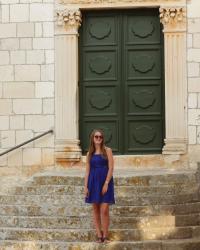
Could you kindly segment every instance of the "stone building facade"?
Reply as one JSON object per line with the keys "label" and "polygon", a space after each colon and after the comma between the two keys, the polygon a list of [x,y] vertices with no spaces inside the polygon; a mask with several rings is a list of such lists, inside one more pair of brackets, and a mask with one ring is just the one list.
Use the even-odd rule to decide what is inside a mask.
{"label": "stone building facade", "polygon": [[165,136],[161,155],[164,159],[181,160],[195,162],[199,160],[200,138],[200,2],[196,0],[107,0],[1,0],[0,17],[1,21],[0,26],[0,140],[1,152],[52,128],[55,133],[46,136],[5,156],[1,157],[0,166],[47,166],[70,161],[79,161],[81,154],[79,131],[79,90],[78,86],[79,76],[79,57],[78,48],[79,30],[82,24],[82,11],[89,10],[152,8],[159,9],[159,18],[163,26],[164,38],[164,51],[165,105]]}

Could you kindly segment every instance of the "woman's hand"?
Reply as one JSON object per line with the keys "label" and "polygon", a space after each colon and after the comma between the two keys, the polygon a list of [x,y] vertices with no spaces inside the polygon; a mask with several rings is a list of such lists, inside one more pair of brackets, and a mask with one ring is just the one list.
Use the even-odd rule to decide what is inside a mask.
{"label": "woman's hand", "polygon": [[108,184],[106,182],[103,186],[102,191],[102,195],[103,195],[107,192],[108,188]]}
{"label": "woman's hand", "polygon": [[89,191],[87,187],[84,187],[84,193],[85,197],[88,197],[89,195]]}

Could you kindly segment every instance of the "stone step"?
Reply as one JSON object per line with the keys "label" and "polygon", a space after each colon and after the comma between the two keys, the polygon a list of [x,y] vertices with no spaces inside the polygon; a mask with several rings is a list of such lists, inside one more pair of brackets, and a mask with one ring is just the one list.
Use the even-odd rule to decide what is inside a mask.
{"label": "stone step", "polygon": [[[77,216],[57,217],[59,216],[51,217],[44,217],[16,216],[0,216],[0,226],[3,227],[33,228],[60,229],[89,229],[93,227],[93,224],[91,216]],[[139,229],[163,227],[172,227],[195,226],[200,226],[200,213],[195,214],[185,215],[175,215],[177,216],[169,215],[152,216],[134,217],[111,217],[111,221],[110,228],[113,229]]]}
{"label": "stone step", "polygon": [[[83,195],[77,195],[76,197],[69,195],[0,195],[0,204],[17,205],[23,204],[24,205],[37,205],[41,204],[52,205],[64,205],[68,206],[69,204],[73,206],[74,205],[80,206],[85,204],[84,197]],[[192,194],[170,195],[164,195],[166,196],[160,195],[138,196],[116,197],[116,204],[122,206],[128,206],[157,205],[171,205],[187,203],[192,202],[199,202],[199,193],[190,193]]]}
{"label": "stone step", "polygon": [[[191,183],[195,183],[196,179],[195,173],[194,173],[190,171],[182,173],[174,172],[176,173],[168,173],[157,174],[153,172],[149,172],[148,175],[145,171],[143,174],[137,172],[135,173],[132,171],[125,175],[125,172],[122,176],[116,175],[114,175],[114,179],[116,187],[117,186],[141,186],[169,185],[185,183],[186,184]],[[34,176],[32,181],[32,185],[68,185],[83,186],[84,184],[84,178],[83,173],[80,172],[79,175],[70,175],[70,171],[68,174],[52,175],[54,174],[48,175],[49,174],[43,175]]]}
{"label": "stone step", "polygon": [[[89,216],[91,213],[91,205],[78,206],[74,206],[70,205],[66,206],[55,205],[55,206],[51,205],[47,207],[46,204],[32,205],[4,205],[0,204],[0,215],[19,216]],[[160,205],[132,206],[124,206],[114,205],[110,207],[111,216],[121,216],[125,217],[138,216],[144,216],[167,215],[182,215],[186,214],[200,213],[200,202],[192,203],[179,204],[175,205]]]}
{"label": "stone step", "polygon": [[73,242],[69,243],[57,242],[32,241],[14,241],[8,240],[4,241],[0,241],[0,250],[37,250],[41,249],[46,250],[119,250],[123,249],[130,250],[183,250],[200,250],[200,239],[183,239],[179,240],[177,239],[175,240],[156,240],[139,242],[137,241],[132,242],[128,241],[127,242],[115,241],[111,242],[107,244],[98,244],[94,242],[84,243],[86,242]]}
{"label": "stone step", "polygon": [[[185,194],[197,192],[199,188],[196,182],[192,183],[189,184],[191,185],[185,184],[163,185],[161,186],[117,186],[115,187],[115,191],[116,195],[120,196],[145,195],[152,195],[150,194],[159,195],[170,195]],[[79,194],[84,192],[84,187],[82,186],[60,185],[42,185],[36,186],[18,186],[11,189],[0,191],[0,195],[5,195],[3,194],[10,195],[23,195],[27,194],[36,195],[45,195],[49,194],[64,195],[70,195]]]}
{"label": "stone step", "polygon": [[[75,241],[79,242],[83,241],[88,242],[95,240],[95,234],[94,230],[90,230],[82,229],[84,230],[76,229],[38,229],[6,228],[0,228],[0,240],[16,240],[20,239],[22,241],[28,240],[43,241],[64,241],[71,242]],[[137,241],[152,240],[175,239],[183,239],[195,237],[200,237],[200,226],[194,226],[190,227],[170,227],[147,229],[134,229],[124,230],[120,229],[110,230],[110,239],[117,241]]]}

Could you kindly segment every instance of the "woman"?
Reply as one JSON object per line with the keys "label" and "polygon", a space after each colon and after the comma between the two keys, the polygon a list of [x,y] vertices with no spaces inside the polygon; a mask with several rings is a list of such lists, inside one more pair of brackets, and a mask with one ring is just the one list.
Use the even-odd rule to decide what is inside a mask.
{"label": "woman", "polygon": [[91,132],[90,139],[90,143],[88,152],[86,158],[86,163],[85,186],[84,190],[85,196],[85,203],[92,203],[93,207],[93,211],[94,223],[97,235],[97,242],[99,243],[103,242],[108,243],[109,241],[108,237],[109,219],[109,205],[115,203],[114,194],[113,171],[113,159],[112,150],[104,145],[104,139],[103,130],[97,129]]}

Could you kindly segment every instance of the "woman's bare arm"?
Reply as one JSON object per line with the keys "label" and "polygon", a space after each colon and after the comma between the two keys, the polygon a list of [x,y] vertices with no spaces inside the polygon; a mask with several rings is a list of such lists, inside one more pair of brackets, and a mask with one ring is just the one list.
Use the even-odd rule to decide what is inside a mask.
{"label": "woman's bare arm", "polygon": [[106,150],[108,158],[108,166],[109,168],[108,173],[106,178],[105,183],[106,184],[108,185],[113,175],[114,163],[114,161],[112,151],[110,148],[106,148]]}
{"label": "woman's bare arm", "polygon": [[86,159],[86,166],[85,179],[85,187],[87,187],[89,174],[90,170],[90,166],[88,156],[89,155],[87,152]]}

